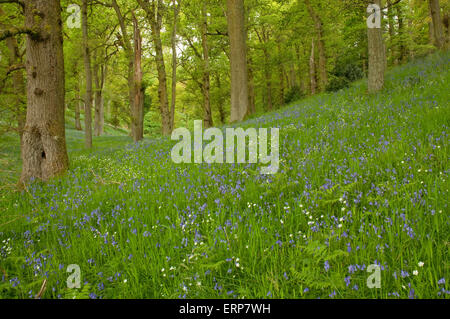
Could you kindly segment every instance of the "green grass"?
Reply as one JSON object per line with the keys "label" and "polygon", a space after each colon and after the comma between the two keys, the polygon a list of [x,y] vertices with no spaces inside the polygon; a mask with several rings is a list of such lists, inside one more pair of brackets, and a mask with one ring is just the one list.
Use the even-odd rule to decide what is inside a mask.
{"label": "green grass", "polygon": [[[380,94],[369,96],[363,81],[335,94],[323,94],[300,101],[282,109],[238,124],[243,127],[280,127],[280,165],[278,174],[271,176],[259,175],[258,165],[175,165],[170,158],[170,150],[174,143],[166,139],[152,139],[133,146],[125,136],[96,138],[93,152],[83,151],[81,133],[68,130],[71,169],[66,177],[44,185],[39,183],[31,185],[24,191],[4,191],[0,196],[0,274],[0,296],[4,298],[27,298],[36,294],[45,278],[48,282],[43,298],[101,297],[108,298],[448,298],[449,294],[449,136],[450,53],[439,53],[394,69],[386,77],[386,88]],[[80,265],[83,289],[68,290],[66,267],[71,264]],[[373,263],[381,266],[381,288],[369,289],[367,267]],[[17,158],[17,149],[12,140],[3,141],[9,158]]]}

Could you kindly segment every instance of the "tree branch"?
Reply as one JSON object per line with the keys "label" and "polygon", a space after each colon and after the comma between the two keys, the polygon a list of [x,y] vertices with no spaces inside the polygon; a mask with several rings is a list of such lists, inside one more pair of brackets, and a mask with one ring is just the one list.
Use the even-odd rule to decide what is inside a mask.
{"label": "tree branch", "polygon": [[0,41],[2,41],[8,38],[13,37],[20,34],[27,34],[34,38],[38,39],[41,38],[41,34],[31,29],[24,27],[13,27],[13,28],[5,30],[0,31]]}

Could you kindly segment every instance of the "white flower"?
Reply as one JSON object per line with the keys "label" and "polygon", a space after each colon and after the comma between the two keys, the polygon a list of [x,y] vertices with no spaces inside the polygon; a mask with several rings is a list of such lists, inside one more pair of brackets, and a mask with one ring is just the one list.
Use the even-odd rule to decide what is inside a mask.
{"label": "white flower", "polygon": [[424,266],[424,262],[419,262],[418,265],[419,267],[423,267]]}
{"label": "white flower", "polygon": [[419,270],[414,270],[413,273],[413,275],[417,276],[419,272],[417,271]]}
{"label": "white flower", "polygon": [[125,279],[124,278],[123,283],[127,283],[127,279]]}

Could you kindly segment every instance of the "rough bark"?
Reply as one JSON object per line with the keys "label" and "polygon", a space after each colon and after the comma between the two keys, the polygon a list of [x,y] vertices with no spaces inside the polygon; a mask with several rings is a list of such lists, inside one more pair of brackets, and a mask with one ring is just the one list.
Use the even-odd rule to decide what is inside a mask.
{"label": "rough bark", "polygon": [[[368,89],[369,93],[374,93],[379,91],[383,88],[384,84],[384,77],[386,62],[385,48],[381,28],[368,28]],[[373,2],[381,8],[381,0],[376,0]],[[382,14],[379,10],[376,14]]]}
{"label": "rough bark", "polygon": [[432,19],[434,32],[434,36],[435,44],[438,49],[441,49],[445,47],[447,42],[445,37],[443,25],[440,12],[440,7],[439,0],[428,0],[429,4],[430,14]]}
{"label": "rough bark", "polygon": [[88,31],[87,10],[87,0],[83,0],[81,9],[82,13],[82,23],[83,45],[84,67],[85,71],[86,89],[85,97],[84,101],[85,109],[84,119],[85,129],[85,148],[92,148],[92,99],[93,95],[92,90],[92,78],[91,61],[91,57],[89,43]]}
{"label": "rough bark", "polygon": [[52,178],[64,174],[68,168],[69,164],[66,146],[64,114],[65,110],[65,84],[61,8],[59,0],[29,0],[24,3],[25,24],[27,28],[36,30],[39,36],[27,36],[26,47],[27,93],[27,111],[26,122],[23,135],[22,152],[22,164],[21,183],[26,183],[34,179],[47,181]]}
{"label": "rough bark", "polygon": [[227,0],[227,9],[228,31],[230,42],[230,56],[231,78],[231,122],[242,121],[247,113],[248,109],[248,74],[246,52],[246,40],[244,7],[243,0]]}

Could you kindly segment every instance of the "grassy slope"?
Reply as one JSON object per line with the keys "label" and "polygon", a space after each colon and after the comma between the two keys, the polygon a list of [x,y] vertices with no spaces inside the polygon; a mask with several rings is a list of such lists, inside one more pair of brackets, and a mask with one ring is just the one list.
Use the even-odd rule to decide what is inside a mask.
{"label": "grassy slope", "polygon": [[[105,149],[91,154],[81,152],[81,135],[71,145],[72,169],[66,178],[46,185],[34,184],[25,192],[4,194],[0,201],[4,211],[0,221],[0,270],[6,274],[0,282],[0,296],[27,297],[38,290],[45,275],[48,279],[46,298],[71,297],[74,292],[66,289],[66,265],[77,264],[81,267],[84,290],[76,293],[79,297],[150,298],[183,297],[326,298],[330,297],[363,298],[441,298],[449,293],[449,218],[448,197],[450,57],[449,53],[434,55],[395,69],[387,75],[386,89],[379,95],[367,96],[365,83],[360,82],[341,92],[316,96],[272,113],[248,121],[240,126],[280,127],[280,172],[273,176],[260,176],[257,165],[174,165],[170,159],[171,142],[164,140],[147,140],[141,144],[118,149],[126,137],[99,138],[95,143],[105,143]],[[375,263],[381,266],[381,289],[367,288],[367,266]]]}

